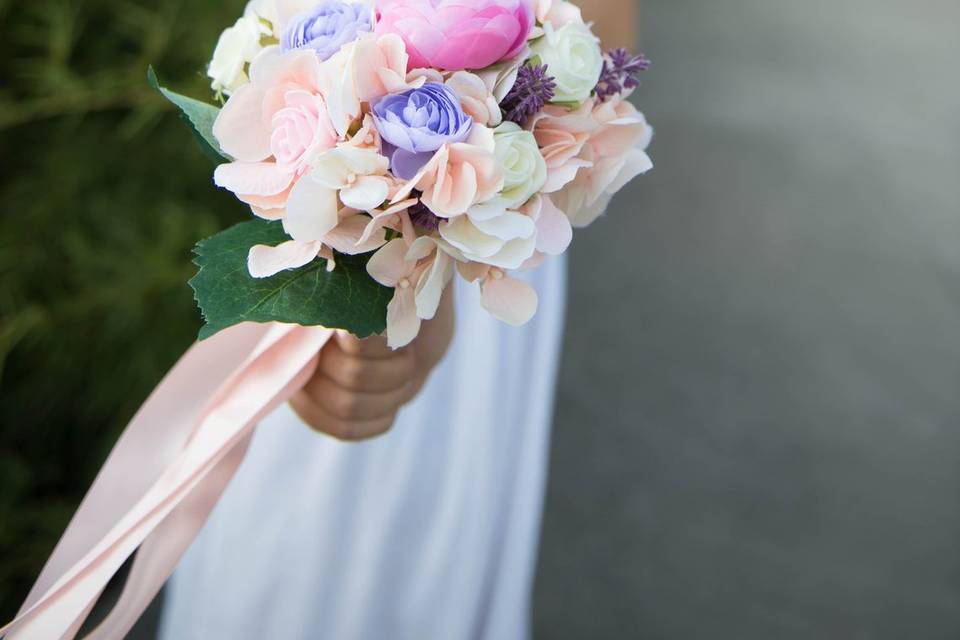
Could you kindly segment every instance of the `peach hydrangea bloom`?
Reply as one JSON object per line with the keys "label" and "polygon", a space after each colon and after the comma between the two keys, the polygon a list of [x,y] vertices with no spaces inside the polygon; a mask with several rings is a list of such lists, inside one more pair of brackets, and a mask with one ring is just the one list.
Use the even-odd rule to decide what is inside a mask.
{"label": "peach hydrangea bloom", "polygon": [[450,76],[446,81],[446,85],[460,98],[461,104],[465,113],[473,118],[475,122],[492,127],[498,126],[502,121],[502,113],[498,100],[493,94],[490,88],[480,76],[466,71],[458,71]]}
{"label": "peach hydrangea bloom", "polygon": [[615,193],[635,177],[652,169],[653,165],[645,150],[649,145],[653,133],[644,116],[623,98],[616,98],[609,101],[595,104],[591,100],[572,113],[560,107],[549,106],[535,118],[532,127],[548,166],[548,180],[543,192],[552,194],[553,203],[564,211],[576,227],[587,226],[603,213]]}
{"label": "peach hydrangea bloom", "polygon": [[534,289],[524,282],[511,277],[502,269],[478,263],[460,262],[456,266],[461,276],[469,282],[479,282],[481,289],[481,305],[495,318],[513,326],[521,326],[529,322],[536,314],[539,303],[538,295]]}
{"label": "peach hydrangea bloom", "polygon": [[321,66],[325,97],[334,126],[339,135],[346,136],[351,126],[361,115],[363,105],[386,95],[420,87],[426,82],[425,78],[414,77],[407,81],[408,56],[402,40],[394,34],[376,35],[364,34],[358,40],[343,47]]}
{"label": "peach hydrangea bloom", "polygon": [[442,218],[451,218],[465,214],[470,207],[488,200],[497,195],[503,186],[503,174],[496,161],[493,130],[476,124],[466,142],[443,145],[433,157],[394,198],[394,202],[407,199],[415,188],[423,192],[421,200],[433,213]]}
{"label": "peach hydrangea bloom", "polygon": [[380,284],[395,289],[394,296],[388,306],[387,317],[387,331],[388,343],[391,348],[398,349],[411,343],[419,332],[422,320],[431,320],[436,314],[445,288],[452,278],[454,271],[453,259],[441,250],[436,239],[429,237],[421,237],[412,242],[406,237],[392,240],[371,257],[367,266],[368,273]]}

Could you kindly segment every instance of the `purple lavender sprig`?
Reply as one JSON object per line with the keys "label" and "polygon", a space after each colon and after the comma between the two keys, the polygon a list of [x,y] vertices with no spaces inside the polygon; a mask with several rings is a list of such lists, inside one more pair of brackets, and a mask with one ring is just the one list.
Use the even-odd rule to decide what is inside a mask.
{"label": "purple lavender sprig", "polygon": [[555,96],[556,88],[555,78],[547,74],[547,65],[530,64],[520,67],[515,84],[505,98],[501,105],[505,120],[514,122],[522,126],[533,116],[544,108]]}
{"label": "purple lavender sprig", "polygon": [[606,55],[602,72],[595,91],[599,101],[605,101],[616,95],[634,89],[640,85],[639,74],[650,67],[651,61],[643,54],[632,55],[626,48],[611,49]]}

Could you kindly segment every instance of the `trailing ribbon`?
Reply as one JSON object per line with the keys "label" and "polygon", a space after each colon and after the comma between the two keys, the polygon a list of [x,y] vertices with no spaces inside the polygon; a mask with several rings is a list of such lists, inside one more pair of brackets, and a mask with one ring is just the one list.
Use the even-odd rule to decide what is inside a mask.
{"label": "trailing ribbon", "polygon": [[126,428],[61,539],[14,621],[0,630],[8,640],[69,640],[74,638],[110,579],[139,547],[139,551],[116,607],[88,638],[111,640],[124,637],[159,591],[197,534],[241,463],[256,424],[298,391],[315,372],[320,351],[333,334],[325,328],[277,324],[259,325],[249,323],[233,327],[193,346],[161,383]]}

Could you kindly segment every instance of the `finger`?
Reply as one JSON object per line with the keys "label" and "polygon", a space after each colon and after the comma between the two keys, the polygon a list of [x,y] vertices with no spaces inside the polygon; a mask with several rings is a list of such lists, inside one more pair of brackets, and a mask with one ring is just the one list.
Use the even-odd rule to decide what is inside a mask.
{"label": "finger", "polygon": [[397,352],[389,348],[387,342],[387,338],[383,336],[374,336],[364,339],[359,339],[345,331],[338,331],[336,334],[336,343],[345,353],[369,359],[380,359],[393,357]]}
{"label": "finger", "polygon": [[345,389],[329,378],[317,375],[304,389],[305,393],[328,414],[344,420],[371,420],[393,415],[414,396],[414,386],[411,381],[399,389],[381,393],[365,393]]}
{"label": "finger", "polygon": [[390,359],[363,359],[346,353],[335,343],[324,350],[318,369],[318,373],[332,380],[345,389],[369,393],[381,393],[400,389],[416,375],[416,359],[413,352],[409,350],[398,352]]}
{"label": "finger", "polygon": [[300,392],[290,401],[290,405],[303,422],[315,431],[325,434],[345,442],[357,442],[372,439],[386,434],[393,426],[395,419],[393,415],[371,420],[358,421],[345,420],[332,415],[325,411],[323,407],[316,404],[306,393]]}

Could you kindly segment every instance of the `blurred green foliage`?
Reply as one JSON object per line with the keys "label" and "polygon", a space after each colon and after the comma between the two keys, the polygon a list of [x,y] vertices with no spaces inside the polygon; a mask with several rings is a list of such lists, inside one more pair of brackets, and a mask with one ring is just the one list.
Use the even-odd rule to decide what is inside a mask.
{"label": "blurred green foliage", "polygon": [[192,275],[191,248],[196,241],[247,216],[243,208],[211,185],[212,166],[168,104],[145,84],[146,68],[152,62],[168,87],[205,99],[210,93],[202,72],[219,32],[242,11],[242,1],[207,3],[184,0],[0,0],[0,265],[0,617],[7,619],[14,613],[126,421],[199,330],[200,320],[186,282]]}

